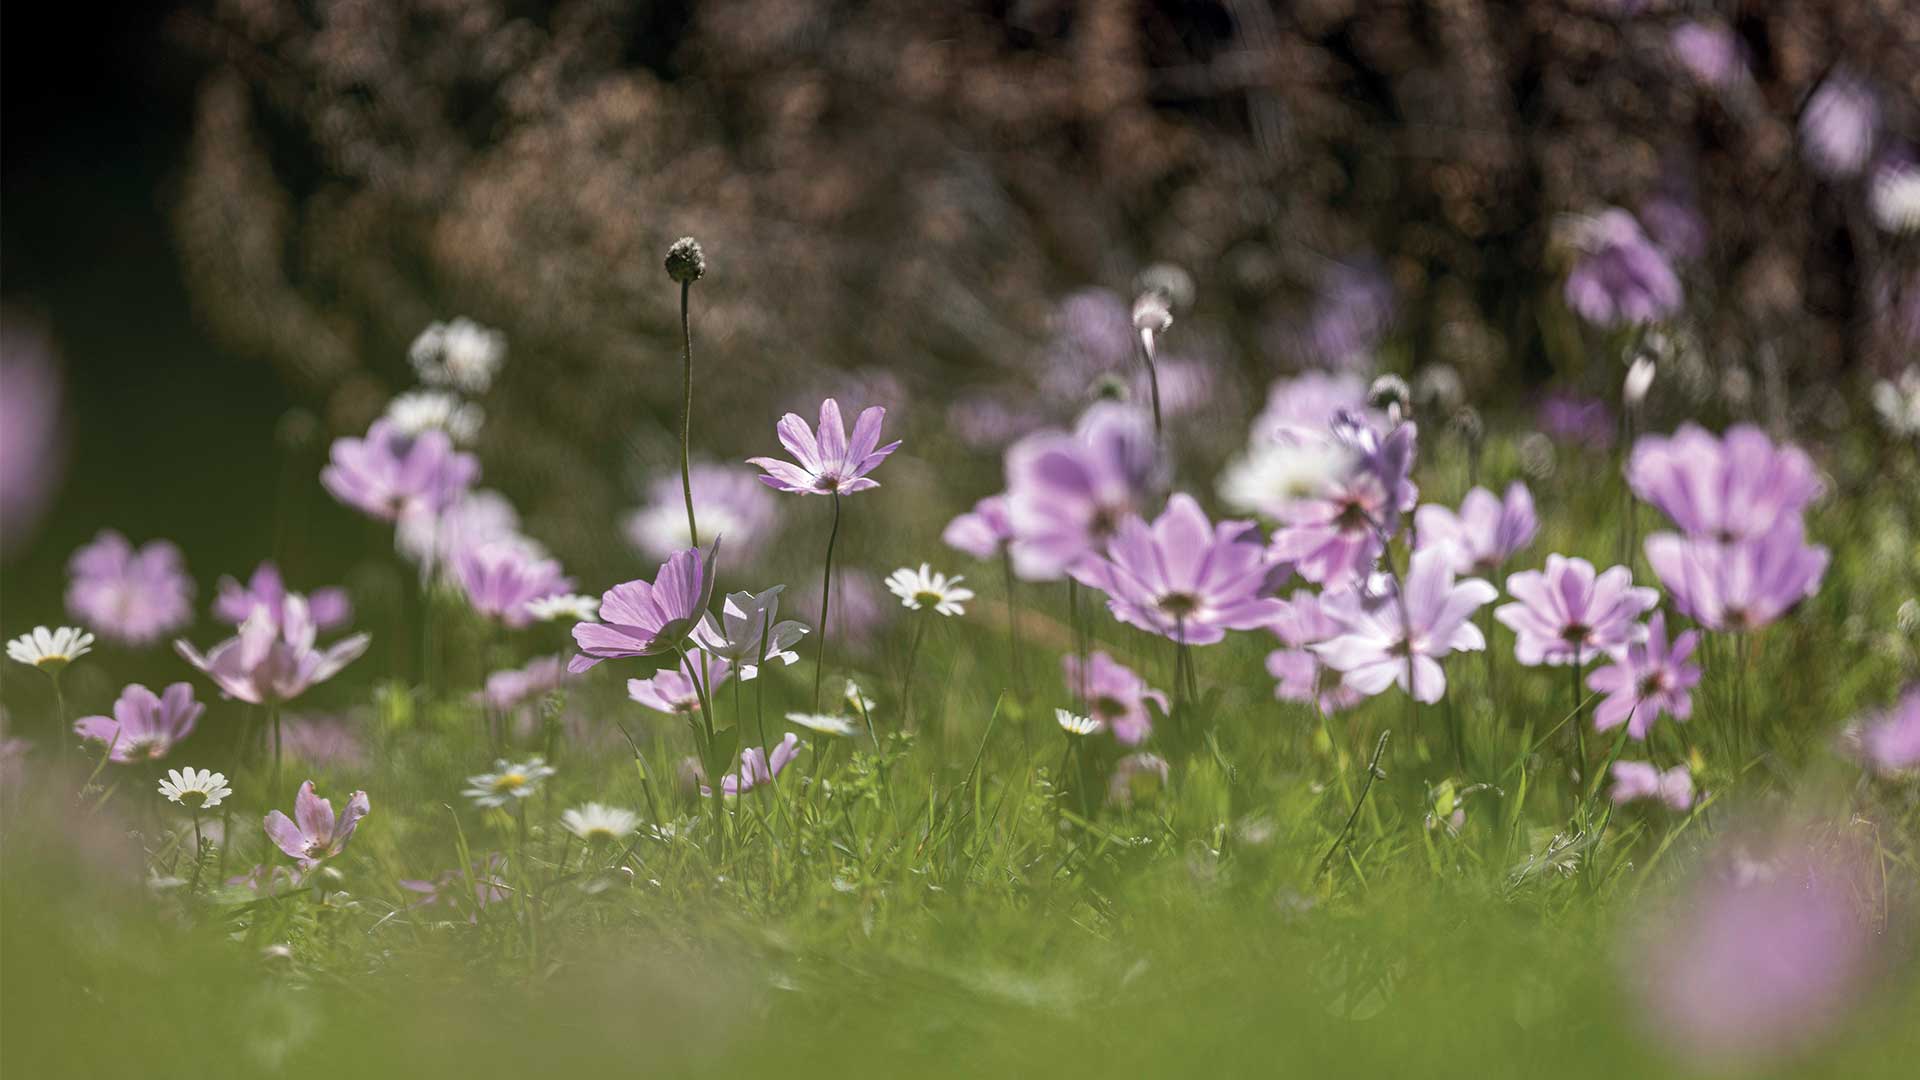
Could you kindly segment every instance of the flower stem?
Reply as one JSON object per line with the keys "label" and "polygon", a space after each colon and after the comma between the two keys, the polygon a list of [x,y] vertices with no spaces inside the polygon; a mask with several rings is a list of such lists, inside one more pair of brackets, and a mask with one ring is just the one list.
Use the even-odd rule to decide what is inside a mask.
{"label": "flower stem", "polygon": [[1161,395],[1158,382],[1152,335],[1151,330],[1142,330],[1137,335],[1140,346],[1139,351],[1148,376],[1156,443],[1163,442],[1163,425]]}
{"label": "flower stem", "polygon": [[1010,654],[1010,671],[1018,696],[1024,698],[1026,693],[1025,682],[1022,673],[1016,588],[1009,550],[1003,545],[1000,554],[1005,581]]}
{"label": "flower stem", "polygon": [[913,728],[913,695],[914,678],[918,652],[923,640],[929,616],[923,611],[915,621],[915,629],[911,641],[903,682],[902,697],[902,724],[909,729]]}
{"label": "flower stem", "polygon": [[691,414],[693,399],[693,381],[689,308],[691,281],[682,281],[681,286],[680,309],[683,334],[683,405],[681,417],[681,433],[680,462],[691,545],[696,548],[700,546],[691,487],[689,455]]}
{"label": "flower stem", "polygon": [[272,780],[272,791],[279,792],[282,773],[282,758],[283,742],[280,704],[277,699],[270,702],[268,707],[273,739],[274,757]]}
{"label": "flower stem", "polygon": [[68,735],[68,728],[66,718],[66,709],[60,673],[56,671],[49,673],[56,700],[55,722],[53,736],[60,758],[64,761],[71,752],[71,740]]}
{"label": "flower stem", "polygon": [[827,662],[827,654],[833,557],[840,525],[840,497],[836,491],[832,494],[833,514],[823,573],[820,626],[820,648],[816,669],[813,698],[813,711],[817,713],[820,708],[822,678]]}

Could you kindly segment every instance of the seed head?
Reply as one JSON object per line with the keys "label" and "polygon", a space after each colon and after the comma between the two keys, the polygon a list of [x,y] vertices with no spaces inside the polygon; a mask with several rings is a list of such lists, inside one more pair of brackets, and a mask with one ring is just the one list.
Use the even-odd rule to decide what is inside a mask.
{"label": "seed head", "polygon": [[706,266],[704,253],[699,243],[693,237],[683,237],[672,244],[667,253],[664,264],[668,274],[674,281],[684,284],[699,280],[704,274]]}

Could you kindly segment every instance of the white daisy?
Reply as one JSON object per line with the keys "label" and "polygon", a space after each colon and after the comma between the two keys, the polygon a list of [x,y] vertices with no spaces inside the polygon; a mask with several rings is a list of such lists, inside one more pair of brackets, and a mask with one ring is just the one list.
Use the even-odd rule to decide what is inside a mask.
{"label": "white daisy", "polygon": [[422,382],[432,386],[451,386],[468,394],[480,394],[487,390],[504,359],[506,348],[504,335],[461,316],[448,323],[432,323],[416,338],[409,350],[409,359]]}
{"label": "white daisy", "polygon": [[545,597],[528,603],[524,608],[534,619],[545,622],[563,620],[578,622],[598,622],[598,598],[579,594],[562,594]]}
{"label": "white daisy", "polygon": [[1877,381],[1872,390],[1873,403],[1887,429],[1897,435],[1920,436],[1920,366],[1907,367],[1896,379],[1884,379]]}
{"label": "white daisy", "polygon": [[956,575],[950,578],[941,573],[931,571],[928,564],[923,563],[917,571],[904,567],[896,570],[886,581],[888,589],[901,598],[904,606],[913,610],[922,610],[930,606],[939,614],[950,616],[964,615],[962,603],[974,599],[973,590],[957,587],[964,577]]}
{"label": "white daisy", "polygon": [[786,716],[787,721],[814,731],[837,736],[852,736],[857,732],[857,728],[853,722],[845,717],[832,715],[797,712],[788,712]]}
{"label": "white daisy", "polygon": [[184,770],[168,769],[168,778],[159,781],[157,790],[169,800],[195,810],[210,808],[219,805],[224,798],[233,793],[223,774],[202,769],[188,768]]}
{"label": "white daisy", "polygon": [[565,811],[561,818],[562,825],[575,836],[591,845],[621,839],[635,832],[639,817],[631,811],[590,802],[583,806]]}
{"label": "white daisy", "polygon": [[535,756],[522,763],[511,764],[503,759],[495,761],[495,772],[468,777],[469,788],[462,792],[480,807],[501,807],[515,799],[525,799],[537,790],[541,782],[557,771],[545,763],[544,758]]}
{"label": "white daisy", "polygon": [[465,401],[453,393],[434,390],[405,392],[390,400],[385,416],[403,433],[412,436],[431,430],[445,431],[456,444],[471,444],[477,437],[484,420],[484,410],[477,404]]}
{"label": "white daisy", "polygon": [[1237,510],[1276,518],[1294,501],[1320,497],[1353,469],[1352,454],[1334,443],[1318,442],[1261,442],[1252,447],[1248,453],[1234,460],[1221,475],[1217,488],[1224,502]]}
{"label": "white daisy", "polygon": [[877,703],[872,699],[865,696],[860,686],[852,679],[845,680],[844,698],[848,708],[864,716],[869,715],[876,707]]}
{"label": "white daisy", "polygon": [[1920,166],[1905,162],[1891,162],[1877,169],[1869,188],[1868,201],[1875,220],[1884,231],[1897,234],[1920,232]]}
{"label": "white daisy", "polygon": [[56,673],[70,663],[91,651],[94,635],[77,627],[61,627],[54,631],[42,625],[30,632],[7,642],[7,656],[18,662],[34,666],[50,673]]}
{"label": "white daisy", "polygon": [[1094,734],[1104,729],[1104,723],[1097,719],[1075,714],[1064,708],[1055,708],[1056,720],[1060,727],[1070,735],[1081,736]]}

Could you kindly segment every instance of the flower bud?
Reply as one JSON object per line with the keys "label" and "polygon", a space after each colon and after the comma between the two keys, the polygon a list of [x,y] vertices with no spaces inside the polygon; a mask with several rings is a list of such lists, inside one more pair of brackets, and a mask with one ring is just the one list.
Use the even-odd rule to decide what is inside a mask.
{"label": "flower bud", "polygon": [[704,274],[706,267],[704,253],[699,243],[693,237],[683,237],[672,244],[667,253],[664,264],[668,274],[674,281],[685,284],[699,280]]}

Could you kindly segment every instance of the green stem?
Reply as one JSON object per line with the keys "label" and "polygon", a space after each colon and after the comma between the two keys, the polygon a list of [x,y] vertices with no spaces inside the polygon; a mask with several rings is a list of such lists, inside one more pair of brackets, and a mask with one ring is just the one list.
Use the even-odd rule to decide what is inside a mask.
{"label": "green stem", "polygon": [[916,616],[914,633],[911,642],[903,681],[902,698],[902,724],[909,729],[913,729],[913,696],[914,678],[918,654],[930,616],[924,611]]}
{"label": "green stem", "polygon": [[1019,697],[1024,698],[1026,693],[1025,682],[1022,672],[1016,587],[1009,549],[1002,544],[1000,555],[1006,587],[1007,614],[1010,648],[1010,672]]}
{"label": "green stem", "polygon": [[813,711],[819,713],[822,679],[827,662],[827,655],[833,556],[840,525],[841,508],[839,493],[835,491],[832,495],[833,505],[833,514],[823,574],[820,626],[820,647],[816,670],[813,697]]}
{"label": "green stem", "polygon": [[693,398],[693,381],[689,303],[691,281],[682,281],[681,287],[680,309],[683,334],[683,406],[681,416],[680,463],[691,544],[695,549],[700,546],[690,479],[690,427]]}

